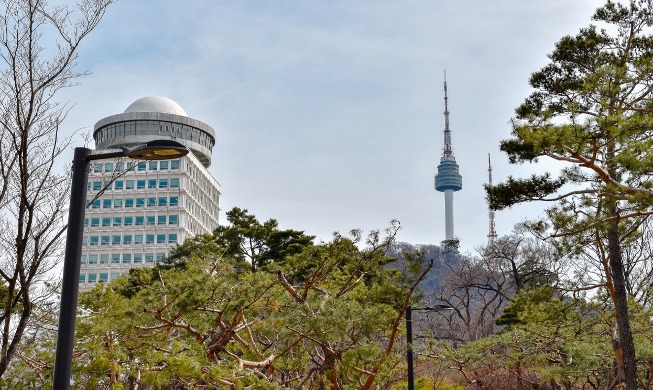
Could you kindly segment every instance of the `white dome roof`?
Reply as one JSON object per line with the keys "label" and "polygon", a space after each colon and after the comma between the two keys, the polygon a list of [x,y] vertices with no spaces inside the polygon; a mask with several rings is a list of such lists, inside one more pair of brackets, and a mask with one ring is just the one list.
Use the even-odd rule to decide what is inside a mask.
{"label": "white dome roof", "polygon": [[173,114],[183,116],[188,116],[184,109],[177,103],[169,98],[158,96],[147,96],[134,101],[124,112],[126,113],[135,112],[153,112]]}

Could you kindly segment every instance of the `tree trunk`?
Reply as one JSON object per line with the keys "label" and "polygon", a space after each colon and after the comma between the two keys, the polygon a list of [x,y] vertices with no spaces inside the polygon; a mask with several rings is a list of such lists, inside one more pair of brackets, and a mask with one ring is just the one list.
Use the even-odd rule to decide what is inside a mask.
{"label": "tree trunk", "polygon": [[[627,303],[628,299],[625,283],[624,268],[621,254],[620,239],[618,228],[618,220],[610,222],[608,234],[608,246],[609,262],[616,295],[615,310],[619,337],[623,359],[623,371],[625,375],[625,382],[627,390],[637,390],[637,370],[635,358],[635,353],[634,342],[630,325]],[[612,206],[612,214],[617,216],[616,201]]]}

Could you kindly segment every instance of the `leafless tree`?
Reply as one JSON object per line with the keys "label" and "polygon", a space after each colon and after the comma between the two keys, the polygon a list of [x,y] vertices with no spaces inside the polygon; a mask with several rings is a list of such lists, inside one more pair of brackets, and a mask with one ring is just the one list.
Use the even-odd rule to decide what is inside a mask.
{"label": "leafless tree", "polygon": [[465,341],[475,340],[492,334],[495,330],[494,320],[499,316],[511,293],[511,285],[505,274],[487,267],[483,259],[473,256],[461,256],[459,263],[447,264],[448,270],[442,284],[435,295],[436,302],[451,306],[454,310],[438,312],[436,318],[444,319],[444,324],[439,320],[440,326],[437,332],[440,336],[454,340]]}
{"label": "leafless tree", "polygon": [[35,307],[47,293],[47,275],[59,259],[62,249],[62,240],[66,227],[63,219],[69,191],[69,175],[55,172],[55,163],[69,144],[70,139],[60,135],[60,126],[71,107],[67,104],[58,102],[54,99],[61,89],[75,84],[77,78],[84,74],[75,70],[79,44],[98,24],[112,0],[80,0],[75,6],[51,5],[45,0],[0,0],[0,256],[0,336],[0,376],[4,374],[20,343]]}
{"label": "leafless tree", "polygon": [[567,263],[554,246],[544,241],[526,235],[522,233],[516,233],[511,235],[500,237],[493,242],[480,249],[481,256],[486,264],[486,268],[496,270],[510,280],[511,286],[516,294],[527,285],[535,286],[544,284],[551,285],[556,285],[565,271]]}
{"label": "leafless tree", "polygon": [[[653,224],[650,217],[646,216],[636,220],[626,229],[622,229],[620,240],[622,244],[622,254],[624,265],[625,287],[629,297],[646,307],[650,307],[653,301],[653,289],[650,282],[653,275]],[[578,285],[586,289],[606,289],[611,295],[613,289],[605,249],[604,238],[599,235],[597,239],[583,246],[578,256],[580,261],[574,263]]]}
{"label": "leafless tree", "polygon": [[437,303],[446,304],[455,309],[451,311],[438,313],[435,320],[430,322],[430,326],[442,337],[460,341],[476,340],[489,335],[498,330],[495,321],[502,313],[510,298],[527,286],[550,285],[555,286],[563,281],[567,268],[567,261],[559,256],[559,251],[553,245],[518,232],[512,235],[501,237],[478,250],[478,255],[459,256],[459,261],[446,263],[445,275],[433,298]]}

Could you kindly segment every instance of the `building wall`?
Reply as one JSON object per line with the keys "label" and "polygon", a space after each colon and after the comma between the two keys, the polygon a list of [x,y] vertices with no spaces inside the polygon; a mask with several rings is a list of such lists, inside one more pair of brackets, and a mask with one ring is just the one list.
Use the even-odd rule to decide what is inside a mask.
{"label": "building wall", "polygon": [[101,280],[106,282],[126,273],[133,267],[152,266],[169,254],[171,249],[188,238],[198,234],[210,233],[218,226],[220,186],[192,154],[191,154],[180,159],[134,163],[123,160],[106,160],[92,165],[89,178],[80,275],[80,287],[89,288]]}

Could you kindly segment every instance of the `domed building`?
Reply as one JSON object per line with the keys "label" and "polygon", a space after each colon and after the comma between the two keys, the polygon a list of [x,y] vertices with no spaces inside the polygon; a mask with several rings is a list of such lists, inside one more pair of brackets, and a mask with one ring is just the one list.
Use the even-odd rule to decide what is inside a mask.
{"label": "domed building", "polygon": [[133,267],[152,266],[168,255],[173,247],[194,235],[213,232],[218,226],[220,185],[207,170],[211,163],[212,150],[215,143],[215,131],[207,124],[189,117],[184,109],[170,98],[151,96],[135,100],[123,113],[109,116],[98,121],[94,127],[93,135],[97,151],[103,153],[110,149],[135,146],[154,140],[167,139],[177,141],[190,149],[191,153],[179,159],[152,161],[137,161],[125,158],[106,160],[93,164],[89,173],[86,216],[84,222],[84,231],[80,278],[80,289],[91,288],[100,281],[108,282],[127,272]]}

